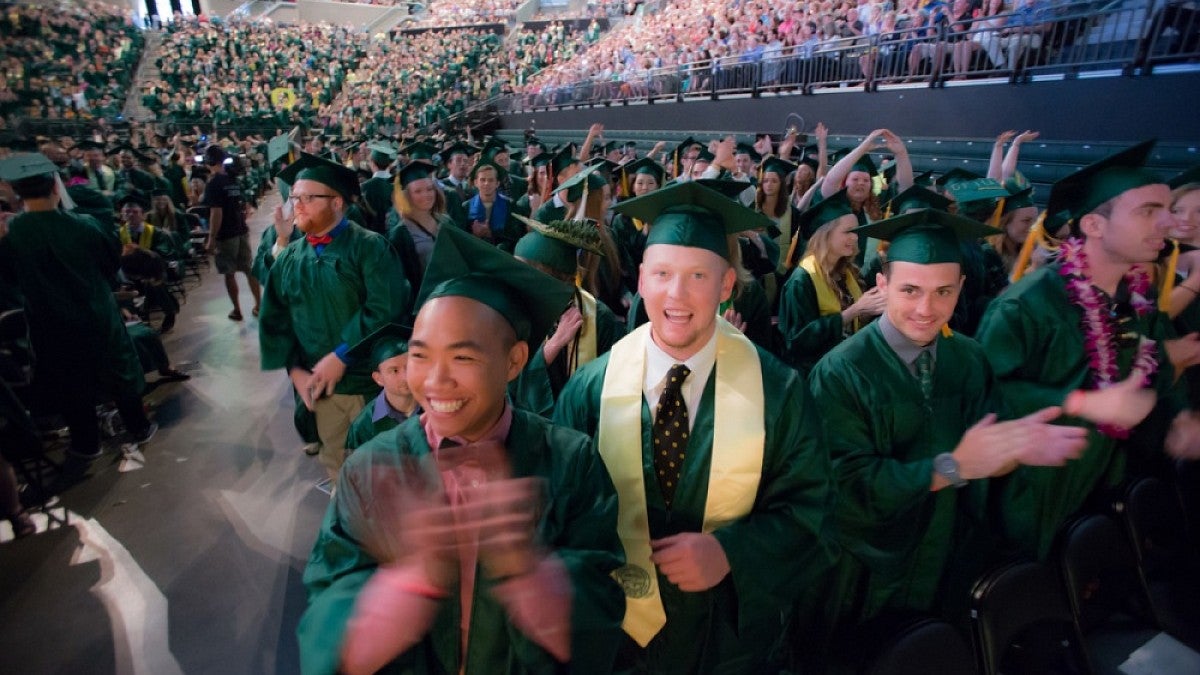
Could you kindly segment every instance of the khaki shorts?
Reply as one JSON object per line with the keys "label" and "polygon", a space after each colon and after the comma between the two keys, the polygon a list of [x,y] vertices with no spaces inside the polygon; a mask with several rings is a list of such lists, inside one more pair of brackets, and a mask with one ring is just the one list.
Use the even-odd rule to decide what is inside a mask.
{"label": "khaki shorts", "polygon": [[251,273],[251,254],[249,240],[249,233],[239,236],[217,241],[214,259],[218,274],[229,275],[239,271],[247,274]]}

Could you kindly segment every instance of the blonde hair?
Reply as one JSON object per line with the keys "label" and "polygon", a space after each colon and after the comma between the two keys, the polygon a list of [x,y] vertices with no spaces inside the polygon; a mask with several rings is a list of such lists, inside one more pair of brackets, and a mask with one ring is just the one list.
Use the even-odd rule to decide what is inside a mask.
{"label": "blonde hair", "polygon": [[[403,218],[411,219],[415,209],[408,197],[406,188],[396,180],[393,191],[393,204],[399,215]],[[427,179],[432,181],[435,194],[435,201],[429,212],[435,217],[446,212],[447,205],[445,195],[434,178],[430,175]]]}
{"label": "blonde hair", "polygon": [[831,247],[831,240],[833,232],[846,216],[841,216],[821,225],[807,242],[803,257],[813,256],[824,281],[832,288],[837,287],[838,283],[836,272],[847,271],[857,279],[860,275],[860,271],[854,261],[854,257],[838,258],[833,257]]}

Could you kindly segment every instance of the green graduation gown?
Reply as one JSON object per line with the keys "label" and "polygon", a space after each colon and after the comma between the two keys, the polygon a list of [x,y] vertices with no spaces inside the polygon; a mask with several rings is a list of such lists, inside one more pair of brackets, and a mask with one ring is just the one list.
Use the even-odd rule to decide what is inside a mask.
{"label": "green graduation gown", "polygon": [[[266,284],[269,272],[275,261],[272,251],[277,240],[277,236],[274,225],[268,225],[261,236],[252,264],[251,271],[254,277],[262,284]],[[304,238],[304,234],[298,228],[294,228],[289,241],[291,243]]]}
{"label": "green graduation gown", "polygon": [[[515,405],[548,418],[552,416],[557,398],[572,374],[567,372],[565,349],[554,362],[548,366],[544,359],[543,346],[538,348],[518,377],[509,384],[509,393]],[[598,300],[596,304],[596,344],[597,356],[607,353],[615,342],[624,335],[624,327],[604,302]]]}
{"label": "green graduation gown", "polygon": [[[700,593],[684,593],[659,573],[658,582],[667,620],[661,632],[643,650],[627,638],[626,653],[643,671],[658,673],[758,673],[781,630],[781,615],[804,588],[826,584],[837,554],[831,528],[834,495],[828,454],[823,447],[819,420],[806,386],[795,372],[758,347],[763,379],[765,438],[761,480],[751,514],[714,532],[728,559],[732,572],[714,588]],[[721,366],[719,360],[707,383],[694,422],[677,491],[670,511],[665,507],[650,453],[652,424],[651,411],[643,396],[641,415],[643,471],[651,539],[702,530],[711,464],[716,372]],[[611,352],[579,369],[560,395],[554,420],[597,437],[603,383]]]}
{"label": "green graduation gown", "polygon": [[[1072,390],[1093,388],[1081,324],[1082,311],[1070,301],[1057,263],[1033,271],[991,302],[976,334],[992,366],[1004,405],[1016,418],[1048,406],[1061,405]],[[1154,381],[1160,399],[1155,411],[1123,442],[1099,433],[1091,423],[1066,417],[1062,422],[1089,428],[1088,445],[1081,457],[1059,468],[1021,467],[1000,482],[1003,530],[1014,545],[1043,559],[1050,551],[1057,529],[1099,489],[1116,485],[1127,476],[1128,465],[1143,467],[1155,464],[1163,455],[1161,450],[1167,422],[1183,407],[1183,392],[1174,386],[1172,368],[1160,344],[1159,369]],[[1167,320],[1164,314],[1153,312],[1134,320],[1126,329],[1158,341],[1167,335]],[[1118,349],[1118,361],[1122,380],[1129,373],[1136,346]]]}
{"label": "green graduation gown", "polygon": [[829,608],[840,621],[853,624],[872,618],[884,610],[935,612],[946,602],[962,604],[977,567],[965,564],[966,559],[986,552],[975,537],[984,532],[987,481],[973,481],[963,488],[930,492],[934,456],[954,450],[965,431],[994,409],[994,380],[980,345],[965,336],[938,337],[931,401],[927,408],[919,382],[886,341],[877,321],[847,339],[815,364],[808,381],[824,428],[838,492],[836,524],[843,551],[836,589],[821,589],[819,594],[838,606]]}
{"label": "green graduation gown", "polygon": [[[375,437],[398,426],[401,422],[389,415],[385,415],[378,420],[374,419],[377,405],[380,401],[385,396],[385,392],[381,391],[375,399],[367,403],[352,423],[348,431],[345,446],[348,452],[356,449]],[[414,413],[419,412],[419,406]]]}
{"label": "green graduation gown", "polygon": [[567,212],[567,206],[556,206],[553,197],[541,205],[535,213],[533,219],[543,223],[547,223],[565,219]]}
{"label": "green graduation gown", "polygon": [[[383,237],[352,223],[346,223],[346,229],[333,238],[320,255],[306,240],[295,240],[278,256],[268,275],[261,307],[259,337],[263,370],[298,367],[310,369],[322,358],[340,345],[354,346],[386,323],[400,319],[409,312],[410,290],[396,255]],[[373,396],[379,391],[371,377],[372,365],[365,360],[358,360],[348,365],[344,376],[336,386],[335,393]]]}
{"label": "green graduation gown", "polygon": [[[625,605],[621,589],[609,575],[623,563],[622,547],[616,533],[617,497],[601,461],[587,437],[515,408],[507,445],[514,477],[543,477],[546,501],[537,528],[537,539],[564,561],[573,585],[571,672],[604,674],[610,672]],[[304,673],[333,673],[337,669],[346,626],[360,592],[379,564],[359,545],[364,530],[359,503],[370,501],[372,473],[399,466],[406,457],[428,458],[431,453],[420,419],[414,417],[358,448],[344,464],[338,490],[323,522],[304,574],[310,601],[297,629]],[[455,593],[445,600],[431,630],[420,643],[397,658],[385,672],[421,674],[432,673],[556,673],[555,660],[508,622],[504,609],[488,592],[490,583],[478,566],[467,654],[461,663],[460,599]]]}
{"label": "green graduation gown", "polygon": [[386,217],[393,204],[393,184],[391,180],[381,177],[372,177],[362,183],[360,187],[363,202],[367,209],[370,222],[366,224],[368,228],[381,234],[386,233]]}
{"label": "green graduation gown", "polygon": [[815,286],[808,271],[798,266],[792,272],[783,286],[779,308],[779,331],[782,337],[782,355],[784,360],[803,374],[807,374],[822,357],[846,338],[841,313],[821,315]]}

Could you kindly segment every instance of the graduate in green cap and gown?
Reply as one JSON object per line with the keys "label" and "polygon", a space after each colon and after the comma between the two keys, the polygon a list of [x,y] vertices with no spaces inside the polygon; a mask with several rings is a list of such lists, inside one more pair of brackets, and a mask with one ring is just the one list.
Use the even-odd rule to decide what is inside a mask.
{"label": "graduate in green cap and gown", "polygon": [[438,233],[446,227],[459,227],[446,211],[446,196],[437,183],[435,166],[422,160],[414,160],[398,171],[395,181],[396,188],[393,194],[397,222],[389,227],[387,239],[400,257],[410,284],[414,292],[418,289],[427,268]]}
{"label": "graduate in green cap and gown", "polygon": [[268,277],[260,319],[259,337],[263,370],[286,369],[303,404],[314,413],[321,444],[318,454],[330,477],[334,479],[344,458],[344,444],[349,427],[367,400],[379,391],[371,376],[372,364],[349,357],[348,350],[384,324],[405,318],[410,308],[410,287],[398,258],[383,237],[349,221],[345,215],[351,198],[359,193],[356,174],[346,167],[306,154],[280,174],[292,185],[289,199],[295,210],[295,226],[305,233],[305,239],[292,242],[278,252]]}
{"label": "graduate in green cap and gown", "polygon": [[[647,223],[631,216],[620,213],[614,213],[610,227],[621,258],[624,284],[630,293],[637,293],[638,272],[642,259],[649,228]],[[662,187],[665,179],[665,169],[651,158],[647,157],[623,165],[619,171],[621,188],[618,195],[623,198],[640,197]]]}
{"label": "graduate in green cap and gown", "polygon": [[385,234],[387,230],[386,224],[388,212],[393,208],[393,180],[389,169],[395,161],[396,155],[395,151],[391,146],[384,143],[373,143],[368,146],[368,162],[373,175],[360,185],[364,207],[369,222],[365,224],[368,228],[381,234]]}
{"label": "graduate in green cap and gown", "polygon": [[831,629],[835,640],[858,624],[888,612],[927,612],[957,620],[966,603],[969,586],[987,563],[994,545],[987,516],[988,478],[1008,473],[1019,463],[1058,465],[1078,455],[1086,441],[1081,430],[1049,424],[1062,413],[1054,405],[1019,420],[997,422],[993,413],[1000,411],[994,380],[982,349],[972,340],[945,330],[963,283],[961,240],[972,240],[994,231],[968,219],[932,209],[923,209],[867,225],[863,234],[890,242],[888,262],[875,288],[886,300],[882,316],[835,347],[814,366],[808,381],[821,418],[838,490],[836,530],[844,552],[835,582],[812,592],[826,603],[828,615],[814,624],[793,624],[794,638],[804,643]]}
{"label": "graduate in green cap and gown", "polygon": [[[1008,274],[1002,258],[990,244],[984,241],[963,241],[963,261],[966,280],[951,326],[957,331],[973,336],[988,305],[1008,284]],[[1009,191],[997,181],[986,177],[957,181],[945,187],[945,195],[952,200],[950,208],[954,213],[997,228],[1002,220],[1003,209],[1010,196]]]}
{"label": "graduate in green cap and gown", "polygon": [[102,451],[94,406],[105,400],[114,400],[133,442],[147,442],[158,427],[147,419],[140,400],[144,384],[142,369],[112,293],[119,264],[119,241],[90,218],[59,209],[64,189],[54,164],[41,153],[18,153],[0,161],[0,181],[6,182],[23,202],[23,212],[8,219],[6,236],[0,238],[0,278],[23,297],[32,348],[39,358],[32,388],[47,409],[61,412],[70,431],[70,445],[62,469],[64,481],[80,479]]}
{"label": "graduate in green cap and gown", "polygon": [[387,672],[467,674],[569,672],[610,674],[623,606],[620,588],[610,575],[621,565],[616,492],[588,437],[511,405],[505,390],[571,298],[571,287],[452,227],[438,237],[409,344],[408,383],[425,412],[361,446],[349,458],[304,573],[310,601],[298,628],[302,670],[307,673],[372,673],[387,666]]}
{"label": "graduate in green cap and gown", "polygon": [[[516,405],[549,418],[553,413],[556,400],[566,383],[576,370],[607,352],[624,333],[624,327],[608,306],[586,290],[577,286],[571,302],[544,343],[538,347],[519,377],[510,385],[509,390]],[[530,231],[517,243],[514,254],[518,259],[563,282],[574,286],[581,271],[579,256],[583,251],[603,258],[599,232],[595,223],[590,221],[557,221],[546,224],[524,218]]]}
{"label": "graduate in green cap and gown", "polygon": [[[874,179],[878,172],[877,166],[869,153],[885,149],[894,156],[897,191],[902,191],[914,185],[912,168],[905,143],[894,133],[886,129],[879,129],[869,133],[858,146],[849,150],[830,167],[813,199],[814,202],[830,197],[844,188],[860,226],[884,216],[875,192]],[[867,248],[865,239],[859,238],[859,253],[854,262],[862,269]]]}
{"label": "graduate in green cap and gown", "polygon": [[582,168],[582,164],[572,151],[574,146],[569,146],[554,154],[550,159],[548,167],[554,180],[553,195],[534,212],[533,219],[544,223],[565,219],[573,205],[562,190],[562,186],[579,172]]}
{"label": "graduate in green cap and gown", "polygon": [[779,305],[779,328],[782,338],[782,358],[806,376],[815,363],[835,346],[867,325],[883,311],[884,296],[875,289],[865,291],[855,262],[860,234],[856,230],[858,224],[844,190],[811,207],[798,218],[796,225],[797,236],[806,241],[806,247],[782,289]]}
{"label": "graduate in green cap and gown", "polygon": [[[1050,191],[1047,213],[1068,213],[1072,235],[1059,246],[1057,261],[1020,277],[1020,267],[1013,274],[1019,279],[988,307],[977,336],[995,372],[1004,403],[1015,416],[1050,405],[1063,404],[1070,423],[1088,430],[1088,447],[1080,460],[1058,469],[1019,468],[999,487],[1003,532],[1018,549],[1045,559],[1060,526],[1093,498],[1132,475],[1160,472],[1167,454],[1194,457],[1200,443],[1200,416],[1185,407],[1184,396],[1175,383],[1176,367],[1197,360],[1195,340],[1170,341],[1165,318],[1148,298],[1149,281],[1136,266],[1157,260],[1172,224],[1169,187],[1143,166],[1153,146],[1152,140],[1118,153],[1057,182]],[[1038,222],[1030,236],[1044,237]]]}
{"label": "graduate in green cap and gown", "polygon": [[625,634],[616,672],[679,673],[767,673],[768,650],[781,634],[781,615],[804,588],[825,584],[837,554],[829,521],[833,506],[831,471],[811,397],[799,376],[718,316],[719,306],[730,297],[735,281],[732,236],[760,216],[720,193],[695,182],[684,182],[623,203],[616,208],[651,224],[639,285],[650,321],[616,343],[610,352],[577,371],[559,398],[554,420],[592,435],[620,496],[619,530],[627,563],[616,575],[626,593]]}
{"label": "graduate in green cap and gown", "polygon": [[448,175],[439,183],[446,196],[447,213],[455,223],[462,227],[470,225],[467,214],[462,204],[474,196],[475,192],[470,176],[473,165],[472,157],[479,149],[458,141],[439,154]]}
{"label": "graduate in green cap and gown", "polygon": [[420,414],[420,408],[407,384],[408,339],[411,334],[411,328],[400,324],[388,323],[350,351],[351,358],[367,358],[376,366],[371,377],[381,389],[377,397],[366,405],[351,425],[347,435],[346,448],[348,453],[361,446],[379,434],[393,429],[409,418]]}

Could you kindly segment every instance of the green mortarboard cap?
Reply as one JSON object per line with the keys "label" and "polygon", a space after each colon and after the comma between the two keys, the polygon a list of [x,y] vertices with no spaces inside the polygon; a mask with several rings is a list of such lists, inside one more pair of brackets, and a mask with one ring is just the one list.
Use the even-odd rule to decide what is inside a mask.
{"label": "green mortarboard cap", "polygon": [[645,157],[626,164],[619,169],[632,181],[634,176],[638,174],[645,174],[653,176],[661,187],[665,175],[665,171],[661,165],[651,158]]}
{"label": "green mortarboard cap", "polygon": [[996,180],[987,178],[979,178],[972,180],[961,181],[946,186],[945,189],[958,205],[959,212],[964,214],[982,209],[993,209],[996,201],[1009,196],[1008,190]]}
{"label": "green mortarboard cap", "polygon": [[762,161],[762,155],[756,150],[752,144],[744,142],[736,143],[735,154],[745,154],[749,155],[753,162],[757,163]]}
{"label": "green mortarboard cap", "polygon": [[736,199],[746,190],[753,186],[747,181],[742,181],[725,178],[700,178],[693,181],[700,185],[715,191],[731,199]]}
{"label": "green mortarboard cap", "polygon": [[892,215],[900,215],[910,210],[927,208],[945,211],[949,206],[950,200],[944,196],[920,186],[914,185],[899,193],[888,202],[888,207]]}
{"label": "green mortarboard cap", "polygon": [[702,144],[697,141],[694,137],[688,136],[676,146],[674,152],[678,154],[678,159],[682,160],[687,150],[695,146],[701,146]]}
{"label": "green mortarboard cap", "polygon": [[793,225],[798,228],[804,238],[809,239],[823,225],[845,215],[853,214],[853,210],[847,195],[847,190],[843,189],[805,210],[795,221]]}
{"label": "green mortarboard cap", "polygon": [[344,199],[359,195],[359,184],[356,172],[352,169],[306,152],[302,152],[300,157],[279,172],[276,177],[293,187],[297,180],[312,180],[320,183],[339,193]]}
{"label": "green mortarboard cap", "polygon": [[272,163],[286,156],[290,148],[290,140],[286,134],[282,134],[273,138],[268,142],[267,149],[267,155],[268,163]]}
{"label": "green mortarboard cap", "polygon": [[506,168],[501,166],[489,158],[483,159],[476,163],[472,168],[469,175],[470,180],[474,182],[477,172],[481,169],[487,167],[493,168],[496,172],[498,181],[502,181],[507,178],[508,172]]}
{"label": "green mortarboard cap", "polygon": [[781,180],[797,169],[797,165],[793,163],[776,156],[769,156],[762,162],[762,173],[773,173],[781,177]]}
{"label": "green mortarboard cap", "polygon": [[1005,181],[1004,186],[1009,195],[1006,199],[1002,213],[1006,214],[1019,209],[1029,207],[1036,207],[1033,198],[1034,187],[1026,181],[1015,176]]}
{"label": "green mortarboard cap", "polygon": [[656,244],[684,246],[708,250],[728,261],[727,235],[747,230],[766,229],[774,223],[767,217],[712,189],[694,181],[672,184],[642,196],[626,200],[614,206],[613,210],[652,224],[646,243],[647,247]]}
{"label": "green mortarboard cap", "polygon": [[580,162],[569,147],[558,151],[551,157],[550,162],[552,173],[556,176],[571,166]]}
{"label": "green mortarboard cap", "polygon": [[550,165],[556,155],[548,152],[542,152],[537,155],[528,159],[529,163],[534,167]]}
{"label": "green mortarboard cap", "polygon": [[438,154],[442,159],[444,164],[448,164],[453,156],[461,154],[469,157],[479,152],[479,149],[475,147],[462,142],[456,142]]}
{"label": "green mortarboard cap", "polygon": [[914,176],[914,185],[925,187],[929,187],[933,186],[934,182],[933,176],[934,172],[932,170],[928,170]]}
{"label": "green mortarboard cap", "polygon": [[597,171],[606,176],[611,176],[615,170],[619,168],[620,165],[603,157],[595,157],[586,162],[586,166],[595,167]]}
{"label": "green mortarboard cap", "polygon": [[401,187],[405,187],[415,181],[436,176],[437,171],[437,167],[431,163],[419,160],[409,163],[399,170],[398,177]]}
{"label": "green mortarboard cap", "polygon": [[878,174],[878,168],[869,153],[865,154],[856,161],[851,168],[851,172],[863,172],[868,173],[872,177]]}
{"label": "green mortarboard cap", "polygon": [[396,323],[387,323],[373,332],[351,348],[346,355],[357,360],[369,357],[373,368],[377,369],[382,362],[408,352],[408,341],[411,336],[411,327]]}
{"label": "green mortarboard cap", "polygon": [[105,144],[89,139],[85,139],[78,142],[76,146],[77,147],[82,150],[99,150],[103,151],[105,148]]}
{"label": "green mortarboard cap", "polygon": [[543,223],[517,214],[513,214],[528,226],[530,231],[521,237],[515,246],[513,255],[523,259],[541,264],[561,274],[572,276],[576,273],[578,265],[577,252],[583,250],[604,257],[599,231],[595,222],[590,220],[568,220]]}
{"label": "green mortarboard cap", "polygon": [[938,186],[944,189],[948,189],[955,184],[982,179],[984,177],[978,174],[962,168],[954,168],[947,171],[937,178],[937,182]]}
{"label": "green mortarboard cap", "polygon": [[1060,180],[1052,186],[1048,200],[1047,212],[1055,214],[1061,211],[1067,211],[1072,219],[1076,219],[1093,211],[1102,204],[1129,190],[1153,184],[1166,184],[1161,178],[1144,168],[1145,164],[1156,141],[1149,140],[1110,156]]}
{"label": "green mortarboard cap", "polygon": [[417,307],[435,298],[457,296],[471,298],[497,311],[514,329],[518,340],[524,340],[533,348],[539,347],[551,327],[556,323],[574,295],[574,287],[519,261],[511,255],[458,228],[448,227],[440,230],[416,302]]}
{"label": "green mortarboard cap", "polygon": [[37,176],[56,174],[58,168],[51,160],[41,153],[18,153],[0,161],[0,180],[11,183],[22,179]]}
{"label": "green mortarboard cap", "polygon": [[908,262],[925,265],[943,263],[962,263],[962,242],[972,243],[980,238],[1000,233],[997,229],[982,224],[971,219],[934,209],[922,209],[865,225],[855,229],[858,234],[891,242],[887,252],[888,261]]}
{"label": "green mortarboard cap", "polygon": [[150,206],[150,200],[146,194],[139,190],[131,190],[121,197],[116,203],[116,207],[122,207],[128,203],[133,203],[139,206],[144,210],[148,210]]}
{"label": "green mortarboard cap", "polygon": [[602,189],[607,182],[606,178],[599,170],[597,166],[589,166],[578,172],[568,180],[563,182],[557,189],[558,191],[567,190],[567,202],[577,202],[582,198],[584,189],[584,181],[586,181],[587,189],[593,191]]}
{"label": "green mortarboard cap", "polygon": [[534,138],[529,138],[525,144],[526,148],[532,147],[536,147],[540,149],[544,153],[548,151],[547,147],[540,139]]}
{"label": "green mortarboard cap", "polygon": [[1173,190],[1186,185],[1200,184],[1200,165],[1196,165],[1186,170],[1169,180],[1168,184]]}
{"label": "green mortarboard cap", "polygon": [[624,149],[632,149],[637,147],[637,142],[633,140],[627,140],[622,143],[621,146]]}
{"label": "green mortarboard cap", "polygon": [[709,163],[710,165],[715,159],[715,155],[706,148],[702,148],[699,153],[696,157],[694,161],[697,162]]}
{"label": "green mortarboard cap", "polygon": [[497,137],[492,136],[485,141],[482,147],[482,151],[495,150],[499,150],[504,152],[508,152],[509,148],[508,144],[503,140]]}
{"label": "green mortarboard cap", "polygon": [[169,196],[173,195],[170,190],[165,188],[160,187],[152,190],[150,194],[151,197]]}
{"label": "green mortarboard cap", "polygon": [[850,148],[842,148],[829,151],[827,154],[830,165],[835,164],[843,158],[850,154],[851,150]]}
{"label": "green mortarboard cap", "polygon": [[368,143],[367,148],[372,154],[378,153],[394,159],[397,154],[397,150],[391,143],[383,141],[375,141]]}
{"label": "green mortarboard cap", "polygon": [[400,148],[399,153],[413,160],[431,160],[438,152],[437,148],[431,144],[424,141],[416,141]]}

